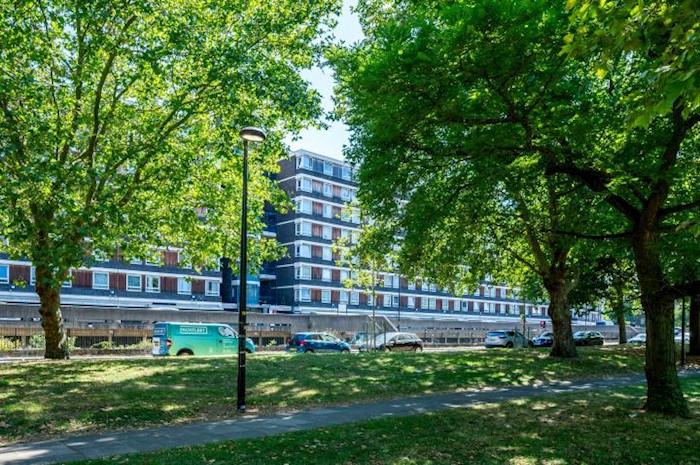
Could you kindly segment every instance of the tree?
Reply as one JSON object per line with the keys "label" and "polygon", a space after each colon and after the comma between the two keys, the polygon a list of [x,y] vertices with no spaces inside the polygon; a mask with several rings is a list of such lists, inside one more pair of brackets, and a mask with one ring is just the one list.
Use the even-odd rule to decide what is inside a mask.
{"label": "tree", "polygon": [[[698,282],[680,275],[676,260],[698,262],[698,244],[690,230],[700,207],[700,172],[697,168],[698,128],[697,85],[675,85],[665,70],[696,80],[696,50],[688,50],[690,68],[676,67],[674,38],[683,37],[687,49],[693,45],[696,20],[685,18],[682,10],[672,10],[680,22],[654,21],[655,28],[665,24],[669,53],[659,53],[659,46],[626,49],[616,43],[616,28],[606,28],[607,15],[585,16],[579,28],[577,16],[545,2],[469,2],[441,5],[406,1],[392,8],[379,0],[360,3],[367,41],[336,60],[345,118],[355,129],[351,157],[376,159],[373,173],[392,172],[391,165],[399,163],[408,168],[394,171],[396,181],[362,185],[359,196],[372,209],[386,209],[395,187],[409,196],[440,183],[440,173],[458,173],[462,167],[488,157],[502,165],[525,163],[544,166],[544,174],[560,182],[562,174],[571,180],[571,196],[595,196],[594,208],[581,210],[588,218],[583,229],[566,223],[553,231],[579,239],[625,239],[633,254],[648,331],[646,370],[648,386],[646,407],[651,411],[685,416],[688,412],[675,369],[675,346],[673,340],[673,300],[697,292]],[[475,180],[462,175],[462,195],[483,197]],[[616,10],[611,2],[601,2],[615,19],[633,12]],[[363,114],[354,108],[369,109],[373,117],[362,122]],[[582,2],[581,11],[594,9],[591,2]],[[650,106],[646,97],[651,92],[658,103]],[[460,218],[452,218],[452,228],[461,227]],[[498,171],[483,169],[482,173],[498,176]],[[401,152],[392,149],[398,142],[405,150]],[[433,160],[421,165],[415,159]],[[651,37],[658,30],[643,31]]]}
{"label": "tree", "polygon": [[577,185],[564,176],[544,178],[547,156],[532,150],[541,127],[552,128],[550,118],[560,121],[572,116],[569,95],[577,83],[554,80],[564,65],[559,54],[569,19],[563,10],[547,12],[542,1],[531,7],[513,2],[488,2],[440,5],[405,2],[391,9],[382,2],[365,2],[360,6],[367,38],[360,46],[332,54],[339,82],[340,114],[354,131],[347,156],[359,166],[360,200],[380,224],[388,224],[397,216],[396,231],[406,231],[401,255],[402,265],[447,284],[459,283],[462,290],[488,274],[526,283],[536,277],[547,290],[555,336],[552,356],[576,357],[571,330],[571,315],[567,297],[585,263],[579,239],[565,232],[591,227],[582,212],[601,207],[587,193],[577,192]]}
{"label": "tree", "polygon": [[[298,130],[319,115],[319,98],[299,75],[299,69],[311,66],[320,44],[317,38],[325,30],[329,15],[338,9],[336,0],[312,2],[267,1],[252,3],[226,1],[209,4],[191,0],[151,0],[73,2],[54,0],[47,2],[2,2],[0,13],[3,46],[0,50],[0,163],[4,176],[0,194],[1,234],[9,239],[8,253],[30,259],[36,267],[36,285],[46,342],[46,358],[68,357],[60,307],[60,289],[71,268],[90,263],[86,257],[94,250],[108,251],[119,245],[126,255],[142,253],[146,248],[184,239],[181,226],[195,228],[199,217],[181,197],[191,200],[192,190],[227,184],[227,193],[235,193],[241,175],[236,165],[225,175],[239,127],[255,123],[269,129],[271,144],[279,149],[284,132]],[[275,162],[280,150],[264,152],[265,167]],[[264,187],[264,181],[252,180],[252,184]]]}
{"label": "tree", "polygon": [[351,243],[350,237],[340,238],[333,242],[333,252],[338,255],[338,265],[350,268],[349,276],[341,283],[348,289],[363,289],[365,294],[372,297],[372,343],[376,345],[377,327],[376,318],[377,298],[376,291],[378,286],[384,284],[379,273],[390,273],[396,270],[391,255],[394,239],[392,235],[388,234],[389,229],[373,224],[365,224],[355,244]]}
{"label": "tree", "polygon": [[[591,243],[588,250],[594,252],[589,256],[592,263],[588,272],[581,277],[581,281],[574,293],[572,300],[576,301],[584,312],[602,302],[604,311],[611,315],[611,319],[615,321],[619,330],[619,344],[627,343],[626,329],[627,317],[640,311],[639,298],[639,291],[634,268],[634,263],[627,247],[620,247],[621,245],[618,240],[616,244],[603,244],[603,248],[597,243]],[[600,251],[601,256],[595,257],[595,251]]]}
{"label": "tree", "polygon": [[700,250],[687,227],[697,220],[700,209],[700,173],[697,169],[700,119],[698,86],[700,69],[695,39],[699,13],[692,2],[653,2],[646,4],[631,2],[571,2],[573,30],[566,37],[563,52],[568,58],[590,63],[590,72],[597,75],[599,82],[591,85],[608,98],[599,100],[596,111],[606,122],[591,127],[589,140],[569,138],[547,148],[558,155],[549,172],[567,174],[601,196],[627,224],[623,234],[631,243],[647,325],[646,373],[648,386],[646,407],[650,410],[686,416],[688,409],[676,374],[673,311],[675,298],[698,293],[700,281],[687,276],[698,276],[697,272],[689,273],[674,262],[679,258],[693,262],[696,268]]}

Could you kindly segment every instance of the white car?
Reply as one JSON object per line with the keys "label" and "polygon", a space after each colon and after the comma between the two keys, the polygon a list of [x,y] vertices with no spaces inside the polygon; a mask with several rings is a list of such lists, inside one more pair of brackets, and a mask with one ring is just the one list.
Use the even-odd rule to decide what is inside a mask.
{"label": "white car", "polygon": [[646,343],[646,333],[638,333],[633,337],[628,340],[628,343],[635,343],[642,344]]}
{"label": "white car", "polygon": [[[682,342],[682,339],[681,334],[678,334],[674,336],[674,341],[678,343]],[[690,337],[689,333],[685,333],[685,338],[684,336],[685,342],[686,344],[690,342]]]}

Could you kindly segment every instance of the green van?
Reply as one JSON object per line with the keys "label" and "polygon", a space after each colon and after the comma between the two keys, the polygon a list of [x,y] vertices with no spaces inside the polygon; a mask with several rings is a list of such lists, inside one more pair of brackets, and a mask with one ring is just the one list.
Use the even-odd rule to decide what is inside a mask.
{"label": "green van", "polygon": [[[205,323],[159,322],[154,325],[152,344],[152,354],[156,356],[179,355],[232,355],[238,353],[238,333],[228,325],[224,324]],[[252,339],[246,338],[246,352],[255,353],[255,346]]]}

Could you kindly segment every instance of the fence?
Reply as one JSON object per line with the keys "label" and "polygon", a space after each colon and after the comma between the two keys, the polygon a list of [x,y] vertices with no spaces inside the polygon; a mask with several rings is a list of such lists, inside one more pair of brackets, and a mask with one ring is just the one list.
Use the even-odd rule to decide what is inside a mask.
{"label": "fence", "polygon": [[[131,327],[115,327],[115,325],[92,325],[83,327],[72,327],[66,328],[70,346],[76,348],[95,348],[118,347],[145,348],[150,347],[152,336],[152,326],[146,325],[128,325]],[[0,325],[0,350],[13,350],[39,348],[44,347],[44,332],[39,324],[18,324],[16,325]],[[290,330],[261,330],[252,328],[248,330],[247,336],[251,338],[257,346],[282,345],[288,341],[291,336]]]}

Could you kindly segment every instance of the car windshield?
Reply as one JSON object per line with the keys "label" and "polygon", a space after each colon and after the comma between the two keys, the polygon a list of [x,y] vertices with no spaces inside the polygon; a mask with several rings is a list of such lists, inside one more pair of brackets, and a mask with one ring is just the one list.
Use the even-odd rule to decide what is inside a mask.
{"label": "car windshield", "polygon": [[586,332],[584,331],[578,331],[573,334],[573,337],[584,337],[586,336]]}
{"label": "car windshield", "polygon": [[542,338],[552,338],[553,336],[554,335],[550,332],[544,332],[537,337]]}
{"label": "car windshield", "polygon": [[498,337],[505,336],[505,331],[489,331],[487,335],[487,336],[492,337]]}

